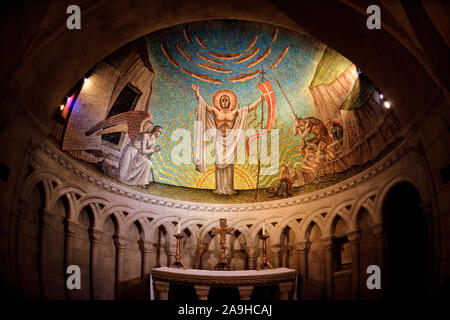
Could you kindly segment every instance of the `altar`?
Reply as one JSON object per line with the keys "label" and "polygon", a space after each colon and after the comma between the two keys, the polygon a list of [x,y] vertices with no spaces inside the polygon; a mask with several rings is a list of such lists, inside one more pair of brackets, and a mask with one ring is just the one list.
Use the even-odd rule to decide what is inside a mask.
{"label": "altar", "polygon": [[151,270],[151,278],[153,282],[156,293],[155,298],[159,300],[168,300],[169,286],[171,284],[193,286],[197,295],[198,300],[207,300],[210,287],[237,287],[239,291],[240,300],[249,300],[254,288],[258,286],[271,286],[275,285],[279,286],[280,294],[280,300],[296,300],[297,274],[296,269],[282,268],[259,270],[247,270],[225,271],[174,268],[164,267],[160,267]]}

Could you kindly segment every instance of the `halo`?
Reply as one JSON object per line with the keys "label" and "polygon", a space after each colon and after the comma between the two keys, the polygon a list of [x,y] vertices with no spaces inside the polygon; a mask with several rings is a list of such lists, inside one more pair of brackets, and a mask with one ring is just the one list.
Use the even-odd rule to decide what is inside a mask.
{"label": "halo", "polygon": [[230,90],[225,89],[223,90],[217,91],[214,95],[213,99],[213,103],[216,108],[220,110],[221,110],[219,102],[221,96],[224,95],[228,95],[230,99],[230,111],[235,109],[237,101],[237,98],[234,92]]}

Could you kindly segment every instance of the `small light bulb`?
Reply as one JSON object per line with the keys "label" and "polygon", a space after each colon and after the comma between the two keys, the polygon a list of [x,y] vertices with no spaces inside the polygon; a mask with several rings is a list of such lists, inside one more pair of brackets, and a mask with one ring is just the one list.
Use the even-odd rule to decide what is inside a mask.
{"label": "small light bulb", "polygon": [[59,107],[60,111],[63,111],[65,107],[64,103],[63,105],[62,103]]}
{"label": "small light bulb", "polygon": [[385,108],[388,109],[391,107],[390,103],[387,101],[385,101],[384,104]]}
{"label": "small light bulb", "polygon": [[380,93],[379,97],[381,98],[379,99],[384,99],[384,95]]}

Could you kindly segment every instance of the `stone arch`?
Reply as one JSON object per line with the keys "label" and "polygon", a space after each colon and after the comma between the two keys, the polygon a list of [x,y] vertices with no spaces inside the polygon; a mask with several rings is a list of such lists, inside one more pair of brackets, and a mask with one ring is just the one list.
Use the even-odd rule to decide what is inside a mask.
{"label": "stone arch", "polygon": [[359,221],[359,215],[361,207],[362,207],[366,208],[373,222],[374,220],[375,223],[375,208],[371,205],[365,205],[367,200],[373,197],[375,198],[373,203],[376,203],[377,199],[377,194],[379,190],[378,188],[369,191],[359,198],[352,207],[350,214],[350,230],[356,230],[358,229]]}
{"label": "stone arch", "polygon": [[404,174],[400,174],[395,176],[384,184],[380,189],[379,193],[377,195],[376,199],[375,216],[374,223],[379,223],[383,221],[382,212],[382,206],[385,199],[386,195],[391,189],[394,186],[399,183],[404,182],[410,183],[411,185],[415,187],[419,194],[422,202],[426,202],[428,199],[427,194],[420,184],[416,180],[409,176]]}
{"label": "stone arch", "polygon": [[273,227],[272,222],[276,222],[278,221],[273,221],[274,219],[270,220],[260,221],[253,225],[252,230],[250,235],[253,240],[254,243],[258,243],[256,241],[258,237],[259,232],[261,231],[263,227],[263,223],[265,223],[265,228],[266,234],[268,234],[272,239],[276,239],[276,229],[277,228]]}
{"label": "stone arch", "polygon": [[[415,297],[427,295],[429,288],[432,275],[430,264],[430,254],[432,251],[432,241],[430,237],[431,227],[430,217],[427,217],[423,212],[421,204],[423,200],[419,191],[414,184],[408,181],[398,181],[386,192],[384,196],[381,210],[383,225],[387,241],[385,256],[386,260],[384,267],[386,280],[384,294],[388,297],[394,297],[402,294],[407,297]],[[413,282],[409,279],[415,279]]]}
{"label": "stone arch", "polygon": [[247,220],[239,220],[229,226],[232,227],[239,231],[243,236],[247,245],[251,244],[252,242],[250,235],[250,231],[246,224],[249,221]]}
{"label": "stone arch", "polygon": [[[189,228],[191,234],[195,235],[195,240],[197,244],[200,242],[201,236],[201,230],[202,230],[205,223],[205,220],[200,219],[196,217],[194,218],[190,218],[182,220],[182,228],[184,224],[184,228]],[[202,226],[202,228],[200,228],[196,225],[201,224]]]}
{"label": "stone arch", "polygon": [[65,218],[70,219],[73,215],[74,210],[75,206],[74,202],[74,198],[73,193],[69,192],[67,193],[63,193],[61,194],[57,197],[53,197],[49,206],[49,211],[52,212],[54,211],[57,204],[59,200],[61,200],[66,203],[67,203],[67,209],[65,214]]}
{"label": "stone arch", "polygon": [[[295,248],[295,244],[298,240],[297,235],[294,228],[297,227],[291,222],[280,229],[280,239],[277,241],[280,245],[280,267],[296,268],[295,254],[294,250]],[[298,227],[298,222],[297,225]]]}
{"label": "stone arch", "polygon": [[116,219],[117,226],[116,224],[117,231],[118,234],[121,234],[126,231],[125,215],[123,214],[124,210],[126,212],[133,212],[132,208],[126,205],[120,204],[113,204],[111,205],[103,208],[100,213],[99,218],[99,225],[102,225],[104,221],[108,216],[113,215]]}
{"label": "stone arch", "polygon": [[[87,193],[86,189],[84,187],[73,184],[62,184],[54,188],[54,189],[48,206],[50,211],[56,201],[62,196],[64,195],[69,196],[67,194],[71,193],[80,195],[81,200],[81,196]],[[76,201],[76,197],[75,196],[75,200],[70,202],[73,206],[75,201]],[[73,210],[74,208],[75,207],[70,208]]]}
{"label": "stone arch", "polygon": [[[304,237],[301,236],[301,223],[304,219],[306,215],[305,213],[296,213],[287,217],[279,224],[279,228],[277,232],[276,237],[282,236],[281,235],[281,233],[283,229],[288,225],[295,234],[296,239],[300,239]],[[300,224],[297,220],[301,219]]]}
{"label": "stone arch", "polygon": [[122,293],[122,298],[127,299],[137,299],[143,296],[144,292],[143,293],[144,287],[142,282],[143,264],[143,257],[141,249],[141,241],[143,238],[143,229],[139,220],[135,220],[134,222],[127,225],[126,228],[126,235],[129,240],[127,244],[127,250],[124,250],[123,255],[123,263],[126,267],[122,271],[123,275],[122,276],[120,289]]}
{"label": "stone arch", "polygon": [[346,225],[346,229],[348,230],[350,226],[350,211],[346,210],[345,206],[350,204],[353,203],[353,200],[349,200],[342,203],[337,206],[336,207],[329,215],[327,215],[325,227],[325,231],[327,236],[333,235],[334,233],[335,224],[337,221],[337,219],[341,218],[345,224]]}
{"label": "stone arch", "polygon": [[166,237],[170,244],[171,243],[176,243],[176,239],[170,235],[174,235],[176,231],[175,227],[172,222],[173,222],[177,221],[179,217],[175,216],[176,215],[166,216],[164,215],[154,220],[149,224],[150,230],[150,236],[153,241],[155,239],[155,235],[158,236],[158,230],[162,225],[167,233],[167,237]]}
{"label": "stone arch", "polygon": [[22,193],[22,199],[27,200],[30,196],[30,194],[35,186],[41,182],[44,189],[44,196],[45,202],[44,200],[43,208],[48,209],[50,203],[52,198],[53,190],[52,181],[57,181],[59,185],[62,183],[62,179],[56,176],[51,173],[47,172],[37,171],[39,172],[33,172],[26,180],[24,184],[24,189]]}
{"label": "stone arch", "polygon": [[307,244],[306,249],[305,273],[303,277],[305,292],[303,292],[303,297],[307,299],[321,299],[325,298],[326,280],[325,276],[326,272],[325,257],[322,238],[324,238],[323,228],[315,221],[311,219],[306,225],[305,221],[305,240]]}
{"label": "stone arch", "polygon": [[74,208],[73,215],[69,218],[72,220],[77,221],[81,210],[86,206],[88,205],[99,206],[99,210],[95,210],[94,214],[94,226],[98,227],[100,224],[100,218],[101,210],[100,206],[101,204],[104,208],[105,207],[110,203],[108,201],[103,198],[102,198],[95,196],[83,196],[79,199],[80,200],[74,201]]}
{"label": "stone arch", "polygon": [[323,236],[327,236],[325,225],[325,221],[322,215],[322,214],[326,214],[327,216],[330,209],[331,208],[320,208],[301,221],[300,228],[300,237],[299,241],[304,241],[307,239],[308,233],[310,230],[311,224],[312,222],[316,223],[322,235]]}
{"label": "stone arch", "polygon": [[125,228],[127,228],[132,224],[138,221],[142,228],[143,238],[143,240],[151,240],[151,231],[150,222],[146,219],[149,218],[155,219],[157,217],[158,217],[156,213],[146,211],[142,211],[140,212],[131,214],[125,217],[124,222]]}

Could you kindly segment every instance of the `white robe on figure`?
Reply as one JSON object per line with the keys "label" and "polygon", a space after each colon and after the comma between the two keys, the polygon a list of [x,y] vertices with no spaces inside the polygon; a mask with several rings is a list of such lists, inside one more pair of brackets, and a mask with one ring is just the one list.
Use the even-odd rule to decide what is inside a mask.
{"label": "white robe on figure", "polygon": [[153,174],[152,165],[150,157],[155,151],[155,145],[156,139],[154,135],[149,133],[143,133],[141,138],[135,141],[130,141],[126,146],[122,152],[120,160],[119,169],[118,180],[123,183],[129,185],[135,185],[144,186],[154,181]]}
{"label": "white robe on figure", "polygon": [[225,138],[218,129],[214,120],[208,113],[206,106],[206,102],[200,96],[197,113],[197,122],[195,127],[194,142],[194,162],[196,170],[203,173],[205,170],[206,159],[207,155],[205,151],[206,138],[210,139],[214,145],[216,169],[216,189],[213,191],[218,194],[224,194],[231,195],[235,193],[233,183],[234,167],[233,163],[236,155],[236,150],[238,150],[242,143],[245,135],[245,127],[248,114],[248,107],[240,109],[234,125],[232,129],[227,130]]}

